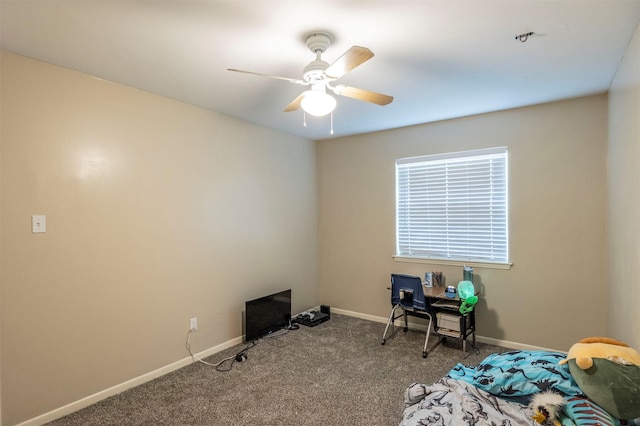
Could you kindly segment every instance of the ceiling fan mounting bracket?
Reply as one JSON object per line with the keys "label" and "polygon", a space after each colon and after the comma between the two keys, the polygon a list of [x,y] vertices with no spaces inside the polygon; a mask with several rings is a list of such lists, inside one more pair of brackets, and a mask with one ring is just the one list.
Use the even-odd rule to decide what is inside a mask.
{"label": "ceiling fan mounting bracket", "polygon": [[319,33],[312,33],[306,37],[306,44],[309,49],[315,54],[324,53],[331,44],[332,40],[331,34],[318,32]]}

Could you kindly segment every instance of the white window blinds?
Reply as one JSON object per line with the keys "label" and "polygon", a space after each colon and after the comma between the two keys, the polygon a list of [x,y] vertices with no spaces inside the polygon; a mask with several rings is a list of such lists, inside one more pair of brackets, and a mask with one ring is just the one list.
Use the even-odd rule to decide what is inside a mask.
{"label": "white window blinds", "polygon": [[407,257],[501,263],[508,263],[508,180],[507,147],[401,159],[396,161],[397,256]]}

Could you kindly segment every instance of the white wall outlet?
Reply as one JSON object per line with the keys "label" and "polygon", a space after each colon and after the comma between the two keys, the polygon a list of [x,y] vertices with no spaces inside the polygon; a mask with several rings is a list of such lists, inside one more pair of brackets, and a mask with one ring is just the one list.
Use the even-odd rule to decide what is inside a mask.
{"label": "white wall outlet", "polygon": [[197,331],[198,326],[197,323],[197,317],[195,317],[190,319],[190,330],[193,331]]}
{"label": "white wall outlet", "polygon": [[46,231],[46,216],[44,215],[33,215],[32,217],[31,215],[32,221],[32,233],[45,233]]}

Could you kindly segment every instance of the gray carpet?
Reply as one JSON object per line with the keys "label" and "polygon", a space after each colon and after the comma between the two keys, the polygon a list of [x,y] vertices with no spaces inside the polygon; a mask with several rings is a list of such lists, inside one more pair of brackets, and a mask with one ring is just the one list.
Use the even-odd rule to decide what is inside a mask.
{"label": "gray carpet", "polygon": [[[383,425],[398,425],[403,409],[403,392],[412,382],[431,383],[444,376],[455,364],[476,365],[490,353],[501,352],[507,349],[478,343],[474,349],[467,345],[467,353],[461,352],[461,341],[450,338],[441,343],[435,333],[431,336],[426,360],[421,355],[425,333],[414,331],[403,333],[401,327],[396,327],[396,335],[384,345],[380,344],[385,324],[334,314],[329,321],[312,328],[304,326],[275,338],[262,339],[247,352],[248,359],[242,363],[235,362],[229,372],[219,372],[213,367],[196,363],[88,407],[49,424],[57,426],[78,425]],[[247,345],[242,344],[207,358],[208,362],[215,363],[239,351]]]}

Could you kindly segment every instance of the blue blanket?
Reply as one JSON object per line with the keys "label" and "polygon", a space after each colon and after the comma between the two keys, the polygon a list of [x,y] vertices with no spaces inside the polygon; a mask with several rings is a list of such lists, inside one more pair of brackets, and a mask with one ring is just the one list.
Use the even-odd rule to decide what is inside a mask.
{"label": "blue blanket", "polygon": [[531,425],[536,423],[530,418],[533,413],[527,406],[534,394],[546,391],[553,391],[563,395],[566,402],[559,417],[562,426],[621,426],[620,422],[586,397],[577,385],[569,371],[568,364],[558,365],[559,361],[566,358],[566,354],[558,352],[538,351],[513,351],[489,355],[478,366],[470,367],[458,364],[443,378],[431,385],[413,383],[405,392],[405,409],[401,426],[448,425],[467,425],[471,426],[508,424],[513,425]]}
{"label": "blue blanket", "polygon": [[448,377],[466,382],[485,391],[497,396],[518,400],[525,400],[535,393],[552,390],[568,396],[585,396],[574,380],[567,365],[558,365],[559,361],[566,358],[566,354],[558,352],[540,351],[512,351],[493,354],[484,359],[478,366],[470,367],[459,364],[448,373]]}

